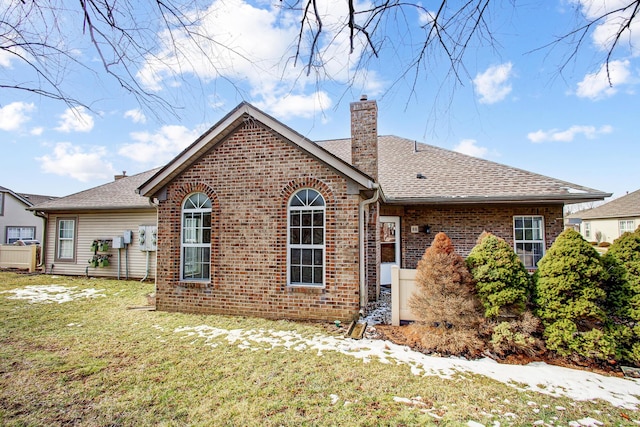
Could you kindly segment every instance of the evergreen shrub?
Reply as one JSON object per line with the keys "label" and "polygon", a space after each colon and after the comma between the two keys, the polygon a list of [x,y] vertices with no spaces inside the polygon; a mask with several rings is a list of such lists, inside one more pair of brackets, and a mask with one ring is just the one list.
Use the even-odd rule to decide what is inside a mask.
{"label": "evergreen shrub", "polygon": [[531,285],[531,277],[512,247],[504,240],[490,233],[484,232],[479,238],[477,244],[472,250],[465,261],[476,283],[476,290],[485,310],[485,317],[492,318],[499,316],[517,316],[524,312],[530,295]]}
{"label": "evergreen shrub", "polygon": [[570,356],[576,358],[607,360],[615,353],[615,346],[611,336],[605,333],[604,328],[607,317],[603,308],[606,294],[602,287],[605,276],[605,271],[598,252],[573,229],[568,229],[562,232],[538,264],[538,269],[535,275],[535,285],[534,300],[537,314],[543,323],[547,349],[557,352],[560,356]]}

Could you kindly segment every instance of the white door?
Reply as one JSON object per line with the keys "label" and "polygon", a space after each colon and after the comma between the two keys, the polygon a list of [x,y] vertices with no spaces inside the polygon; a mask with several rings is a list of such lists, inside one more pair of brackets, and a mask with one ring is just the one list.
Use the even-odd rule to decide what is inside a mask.
{"label": "white door", "polygon": [[400,239],[401,235],[400,230],[400,217],[396,216],[380,216],[379,226],[381,250],[380,285],[387,285],[391,284],[391,266],[400,266]]}

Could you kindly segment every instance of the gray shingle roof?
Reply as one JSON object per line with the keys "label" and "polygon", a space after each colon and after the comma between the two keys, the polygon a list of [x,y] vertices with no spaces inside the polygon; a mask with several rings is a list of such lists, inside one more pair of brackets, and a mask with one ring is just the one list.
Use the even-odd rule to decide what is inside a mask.
{"label": "gray shingle roof", "polygon": [[[597,190],[508,166],[429,145],[394,136],[380,136],[378,140],[379,166],[379,181],[387,202],[408,203],[456,203],[492,201],[497,202],[538,201],[564,201],[575,202],[585,200],[600,200],[611,195]],[[351,164],[350,139],[319,141],[319,145]],[[420,173],[423,178],[416,178]]]}
{"label": "gray shingle roof", "polygon": [[87,210],[140,209],[155,209],[150,205],[148,197],[139,196],[136,192],[137,187],[156,173],[160,169],[158,168],[134,175],[125,177],[97,187],[35,205],[30,210],[44,211],[63,210]]}
{"label": "gray shingle roof", "polygon": [[4,192],[9,193],[24,202],[27,206],[31,206],[40,203],[51,200],[57,198],[54,196],[40,195],[25,193],[18,193],[11,190],[5,187],[0,186],[0,192]]}
{"label": "gray shingle roof", "polygon": [[640,189],[594,208],[574,213],[570,217],[574,218],[589,219],[612,218],[640,217]]}

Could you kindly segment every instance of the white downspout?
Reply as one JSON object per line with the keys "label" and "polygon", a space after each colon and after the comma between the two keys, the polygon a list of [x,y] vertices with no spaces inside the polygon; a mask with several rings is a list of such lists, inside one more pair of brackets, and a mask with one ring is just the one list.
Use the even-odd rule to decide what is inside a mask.
{"label": "white downspout", "polygon": [[359,256],[360,278],[360,310],[362,314],[366,307],[367,303],[367,293],[365,277],[365,271],[366,260],[365,247],[366,241],[365,234],[366,208],[371,204],[376,202],[379,197],[379,185],[374,182],[373,187],[375,191],[374,195],[369,199],[362,200],[359,204],[359,215],[360,219],[359,224],[360,252]]}

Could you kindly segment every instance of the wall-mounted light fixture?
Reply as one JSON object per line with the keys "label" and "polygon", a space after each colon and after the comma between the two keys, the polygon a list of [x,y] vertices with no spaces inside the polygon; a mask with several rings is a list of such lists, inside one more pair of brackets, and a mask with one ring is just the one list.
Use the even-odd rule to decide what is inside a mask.
{"label": "wall-mounted light fixture", "polygon": [[432,231],[431,230],[430,225],[425,225],[424,228],[424,232],[428,234]]}

